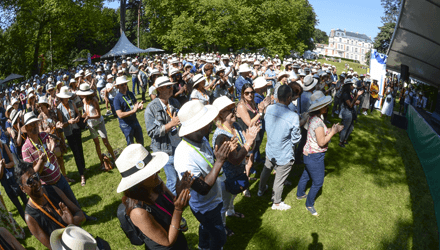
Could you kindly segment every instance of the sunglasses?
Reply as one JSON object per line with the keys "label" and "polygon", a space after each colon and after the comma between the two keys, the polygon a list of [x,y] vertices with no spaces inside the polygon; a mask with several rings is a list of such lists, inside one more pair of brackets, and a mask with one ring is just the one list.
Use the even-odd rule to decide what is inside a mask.
{"label": "sunglasses", "polygon": [[29,177],[26,182],[26,185],[30,187],[34,184],[34,181],[38,182],[40,181],[40,177],[38,173],[35,173],[35,174]]}
{"label": "sunglasses", "polygon": [[226,110],[227,112],[234,113],[236,112],[236,107],[231,108],[233,109]]}
{"label": "sunglasses", "polygon": [[251,95],[255,94],[255,91],[250,91],[252,92],[244,92],[245,95]]}
{"label": "sunglasses", "polygon": [[171,87],[173,86],[170,85],[166,86],[166,89],[171,89]]}

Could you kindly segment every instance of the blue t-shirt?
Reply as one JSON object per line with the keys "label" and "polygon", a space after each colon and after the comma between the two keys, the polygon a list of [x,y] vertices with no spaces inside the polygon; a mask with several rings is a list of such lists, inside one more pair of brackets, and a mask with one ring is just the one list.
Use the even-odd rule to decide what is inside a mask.
{"label": "blue t-shirt", "polygon": [[[113,102],[115,110],[120,110],[123,112],[127,112],[133,109],[136,102],[137,101],[133,93],[127,90],[126,95],[122,95],[122,93],[118,92],[118,93],[114,99]],[[120,125],[132,125],[138,123],[138,121],[136,117],[136,114],[133,114],[128,117],[122,119],[118,117],[118,118]]]}
{"label": "blue t-shirt", "polygon": [[255,93],[254,97],[254,101],[257,105],[263,101],[265,97],[264,96],[259,94],[260,93]]}

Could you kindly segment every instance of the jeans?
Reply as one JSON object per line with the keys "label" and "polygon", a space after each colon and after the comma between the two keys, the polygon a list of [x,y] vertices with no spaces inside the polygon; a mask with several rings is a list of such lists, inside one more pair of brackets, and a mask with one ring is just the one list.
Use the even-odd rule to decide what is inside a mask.
{"label": "jeans", "polygon": [[22,204],[19,201],[18,197],[20,197],[22,201],[23,204],[26,205],[28,201],[28,200],[25,193],[23,193],[19,186],[16,182],[13,173],[14,169],[13,168],[11,169],[6,169],[4,170],[5,172],[1,180],[1,184],[4,188],[7,195],[18,211],[23,220],[25,221],[25,215]]}
{"label": "jeans", "polygon": [[284,165],[276,165],[275,163],[271,162],[269,158],[266,157],[266,160],[265,165],[260,176],[260,179],[259,190],[264,190],[267,182],[271,174],[273,168],[276,167],[276,171],[275,178],[273,186],[274,196],[274,204],[279,204],[282,200],[281,201],[282,192],[284,187],[284,183],[290,173],[294,161],[292,160],[288,163]]}
{"label": "jeans", "polygon": [[135,88],[137,85],[137,94],[139,94],[140,93],[139,88],[139,83],[137,77],[132,77],[132,91],[134,95],[135,93]]}
{"label": "jeans", "polygon": [[103,97],[101,95],[101,90],[105,87],[97,87],[97,89],[99,97],[99,101],[102,102],[103,101]]}
{"label": "jeans", "polygon": [[335,113],[338,109],[339,111],[340,105],[340,98],[339,98],[335,96],[334,101],[332,112],[332,114],[337,114]]}
{"label": "jeans", "polygon": [[72,133],[70,136],[66,136],[66,138],[74,156],[75,161],[78,169],[78,171],[81,176],[84,175],[85,163],[84,155],[83,150],[83,146],[81,138],[81,130],[79,129],[74,129],[73,131],[72,129]]}
{"label": "jeans", "polygon": [[169,190],[176,196],[176,184],[178,176],[174,166],[174,156],[172,155],[170,155],[168,161],[164,167],[164,169],[166,176],[166,185]]}
{"label": "jeans", "polygon": [[134,143],[134,137],[136,140],[136,142],[142,145],[144,145],[144,140],[143,136],[142,129],[138,121],[137,121],[133,124],[129,124],[131,125],[125,124],[120,125],[120,127],[126,139],[127,145],[127,146],[133,143]]}
{"label": "jeans", "polygon": [[217,207],[210,211],[208,211],[203,214],[199,212],[195,212],[192,210],[193,214],[200,223],[199,228],[199,247],[208,249],[213,250],[220,250],[226,242],[226,234],[224,226],[222,221],[221,210],[223,205],[221,202]]}
{"label": "jeans", "polygon": [[370,113],[372,113],[373,112],[375,103],[376,103],[377,99],[374,98],[370,96],[370,106],[371,104]]}
{"label": "jeans", "polygon": [[226,217],[229,216],[235,215],[234,202],[236,195],[234,195],[227,191],[225,187],[225,183],[223,181],[222,183],[222,193],[223,205],[221,210],[221,214],[224,227],[225,225],[226,227]]}
{"label": "jeans", "polygon": [[67,181],[63,175],[61,175],[61,176],[57,183],[53,184],[53,186],[55,186],[62,190],[63,192],[69,200],[73,202],[76,206],[81,209],[81,208],[70,186]]}
{"label": "jeans", "polygon": [[304,159],[305,167],[304,171],[299,181],[297,191],[297,196],[299,197],[305,195],[305,191],[307,183],[311,177],[312,181],[312,185],[307,196],[306,207],[313,207],[315,202],[316,195],[323,185],[325,173],[325,166],[324,164],[325,152],[321,153],[309,154],[308,156],[304,155]]}
{"label": "jeans", "polygon": [[347,140],[354,128],[353,118],[352,111],[347,109],[343,109],[345,110],[342,113],[342,124],[344,125],[344,129],[340,132],[340,141],[341,143]]}
{"label": "jeans", "polygon": [[114,107],[114,103],[113,105],[114,98],[109,98],[109,100],[111,108],[112,113],[115,118],[117,118],[117,115]]}

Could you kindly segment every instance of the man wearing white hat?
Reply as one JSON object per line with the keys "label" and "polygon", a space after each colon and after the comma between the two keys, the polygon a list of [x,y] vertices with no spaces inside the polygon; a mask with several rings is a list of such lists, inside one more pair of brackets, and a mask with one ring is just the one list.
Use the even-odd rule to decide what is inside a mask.
{"label": "man wearing white hat", "polygon": [[150,147],[153,152],[166,152],[169,156],[168,163],[163,167],[167,178],[166,185],[171,192],[176,196],[176,191],[177,173],[174,167],[174,153],[177,146],[181,140],[178,134],[180,121],[177,115],[177,112],[180,107],[179,103],[176,99],[172,98],[173,94],[173,86],[175,83],[171,82],[167,76],[161,76],[156,79],[155,84],[157,93],[157,97],[147,105],[144,115],[145,123],[147,132],[151,139],[151,143]]}
{"label": "man wearing white hat", "polygon": [[114,107],[118,117],[120,127],[126,139],[127,145],[134,143],[134,137],[136,140],[136,142],[143,145],[144,141],[142,129],[136,116],[137,109],[143,109],[143,102],[137,102],[137,101],[133,93],[129,91],[127,85],[128,81],[125,76],[121,76],[116,78],[116,87],[119,91],[119,92],[114,99]]}
{"label": "man wearing white hat", "polygon": [[239,75],[235,82],[235,85],[236,93],[239,100],[241,98],[241,94],[242,88],[244,84],[248,83],[252,85],[252,81],[250,77],[251,75],[251,70],[248,65],[246,63],[239,66],[239,72],[238,70]]}
{"label": "man wearing white hat", "polygon": [[[221,250],[226,241],[226,234],[221,215],[222,203],[222,198],[221,181],[217,178],[224,178],[219,176],[222,166],[227,159],[231,150],[232,142],[224,142],[221,147],[217,148],[213,151],[207,138],[211,130],[213,120],[217,117],[219,112],[217,108],[211,105],[204,106],[199,100],[193,100],[184,104],[178,113],[178,116],[182,124],[179,131],[179,136],[182,137],[182,141],[175,150],[174,161],[175,167],[180,179],[182,179],[183,174],[189,170],[196,178],[191,190],[191,197],[189,202],[191,210],[200,223],[199,230],[199,249]],[[214,153],[216,160],[214,163]]]}

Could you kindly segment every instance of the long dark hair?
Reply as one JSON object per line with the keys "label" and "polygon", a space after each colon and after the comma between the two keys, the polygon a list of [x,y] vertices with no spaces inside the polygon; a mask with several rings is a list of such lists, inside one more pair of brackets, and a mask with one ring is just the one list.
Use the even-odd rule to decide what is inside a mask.
{"label": "long dark hair", "polygon": [[345,92],[349,93],[351,89],[351,84],[344,84],[342,88],[342,93],[347,93]]}
{"label": "long dark hair", "polygon": [[250,88],[254,91],[253,85],[249,83],[247,83],[243,85],[241,92],[241,100],[243,100],[244,93],[246,89]]}
{"label": "long dark hair", "polygon": [[[138,184],[123,192],[125,193],[122,199],[123,204],[126,206],[126,214],[129,215],[136,205],[140,203],[143,205],[144,204],[154,204],[154,202],[149,198],[150,196],[150,192],[140,184]],[[163,183],[162,181],[161,184],[156,187],[155,186],[154,192],[155,192],[159,194],[163,193],[162,187]]]}

